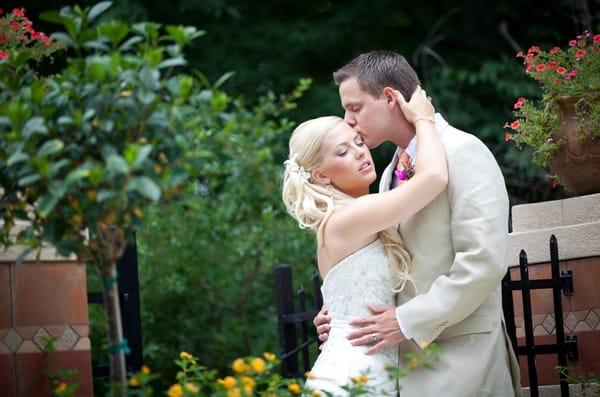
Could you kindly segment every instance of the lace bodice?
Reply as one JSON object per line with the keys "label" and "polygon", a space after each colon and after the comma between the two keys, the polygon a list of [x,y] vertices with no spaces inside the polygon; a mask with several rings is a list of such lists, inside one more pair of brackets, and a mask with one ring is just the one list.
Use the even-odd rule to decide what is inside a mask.
{"label": "lace bodice", "polygon": [[339,321],[372,315],[366,305],[384,306],[395,305],[394,282],[395,278],[392,273],[390,261],[380,240],[376,240],[345,258],[332,268],[325,276],[321,287],[324,303],[333,321]]}

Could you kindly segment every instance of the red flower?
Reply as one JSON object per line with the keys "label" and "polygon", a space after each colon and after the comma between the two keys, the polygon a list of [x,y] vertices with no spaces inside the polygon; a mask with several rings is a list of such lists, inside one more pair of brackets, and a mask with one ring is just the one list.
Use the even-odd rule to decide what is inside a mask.
{"label": "red flower", "polygon": [[44,45],[49,47],[52,41],[51,37],[48,36],[42,33],[41,39],[42,39]]}
{"label": "red flower", "polygon": [[549,67],[552,69],[556,69],[557,67],[557,65],[555,61],[551,61],[549,64]]}
{"label": "red flower", "polygon": [[528,58],[528,60],[533,58],[534,56],[534,54],[532,53],[528,53],[526,57],[527,60]]}
{"label": "red flower", "polygon": [[520,97],[514,105],[515,110],[516,109],[521,108],[524,102],[525,102],[525,98],[521,97]]}
{"label": "red flower", "polygon": [[561,74],[565,74],[566,73],[566,69],[563,67],[559,67],[556,69],[557,73]]}
{"label": "red flower", "polygon": [[577,41],[575,40],[570,40],[568,44],[571,47],[575,46],[577,43]]}
{"label": "red flower", "polygon": [[553,179],[552,182],[552,188],[555,189],[558,185],[558,181],[555,179]]}
{"label": "red flower", "polygon": [[575,55],[577,59],[581,59],[581,58],[585,57],[586,53],[586,51],[582,49],[578,49],[580,50],[577,50]]}
{"label": "red flower", "polygon": [[24,35],[20,35],[19,38],[20,41],[26,41],[27,39],[28,38]]}
{"label": "red flower", "polygon": [[42,32],[38,32],[34,31],[31,35],[32,39],[41,39],[43,34]]}
{"label": "red flower", "polygon": [[0,35],[0,44],[4,44],[6,41],[6,36],[4,35]]}
{"label": "red flower", "polygon": [[516,57],[522,57],[524,56],[522,51],[519,51],[516,55]]}
{"label": "red flower", "polygon": [[559,50],[559,48],[557,47],[555,47],[550,50],[550,55],[552,55],[556,54]]}
{"label": "red flower", "polygon": [[511,134],[509,133],[505,133],[505,142],[507,142],[511,140],[512,138]]}
{"label": "red flower", "polygon": [[15,21],[11,21],[11,27],[15,30],[20,30],[21,27],[19,23]]}
{"label": "red flower", "polygon": [[4,13],[4,11],[1,7],[0,10],[0,15]]}
{"label": "red flower", "polygon": [[539,51],[539,47],[535,46],[533,46],[529,48],[528,53],[534,53]]}
{"label": "red flower", "polygon": [[545,66],[547,65],[544,64],[540,64],[536,66],[536,71],[541,72],[545,70]]}
{"label": "red flower", "polygon": [[593,36],[593,42],[596,44],[600,43],[600,34],[597,34]]}
{"label": "red flower", "polygon": [[25,15],[25,9],[23,8],[14,8],[12,11],[13,14],[18,17],[24,17]]}
{"label": "red flower", "polygon": [[558,78],[554,80],[554,83],[557,85],[562,83],[562,80]]}
{"label": "red flower", "polygon": [[1,50],[0,51],[0,59],[4,60],[8,58],[9,54],[7,51]]}
{"label": "red flower", "polygon": [[518,120],[513,121],[510,125],[510,128],[514,130],[515,130],[519,129],[520,125],[520,120],[516,119]]}

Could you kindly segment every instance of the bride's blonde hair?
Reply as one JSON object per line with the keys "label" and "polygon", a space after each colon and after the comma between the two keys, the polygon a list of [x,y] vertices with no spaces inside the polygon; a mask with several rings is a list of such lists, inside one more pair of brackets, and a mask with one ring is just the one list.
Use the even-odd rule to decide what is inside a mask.
{"label": "bride's blonde hair", "polygon": [[[340,208],[350,204],[354,198],[330,185],[324,186],[315,182],[311,177],[310,172],[319,168],[322,162],[321,146],[325,135],[344,120],[336,116],[326,116],[306,121],[298,126],[294,131],[289,142],[289,158],[284,162],[285,166],[283,181],[282,198],[288,212],[298,223],[300,228],[313,230],[316,234],[319,247],[323,244],[324,226],[336,207]],[[407,281],[415,285],[409,273],[411,259],[398,232],[392,227],[379,232],[378,237],[382,242],[388,256],[393,262],[398,281],[396,291],[403,290]]]}

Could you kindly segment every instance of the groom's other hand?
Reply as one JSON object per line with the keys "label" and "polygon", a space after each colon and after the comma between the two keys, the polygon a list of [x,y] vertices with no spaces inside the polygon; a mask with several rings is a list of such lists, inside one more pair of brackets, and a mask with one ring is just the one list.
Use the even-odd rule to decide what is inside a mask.
{"label": "groom's other hand", "polygon": [[373,316],[352,320],[349,324],[360,329],[351,333],[346,337],[351,341],[351,345],[358,346],[368,345],[372,347],[365,354],[373,354],[388,346],[396,345],[406,339],[399,327],[397,320],[394,306],[373,306],[369,305],[368,307],[374,314]]}
{"label": "groom's other hand", "polygon": [[[319,340],[322,342],[327,341],[329,334],[331,317],[327,314],[329,313],[324,305],[321,309],[313,321],[317,331]],[[322,350],[323,346],[323,342],[319,345],[319,349]]]}

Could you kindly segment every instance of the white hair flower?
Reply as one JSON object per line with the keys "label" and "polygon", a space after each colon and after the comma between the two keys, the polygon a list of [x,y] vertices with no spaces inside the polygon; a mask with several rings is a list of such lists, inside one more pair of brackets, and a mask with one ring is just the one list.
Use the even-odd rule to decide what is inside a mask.
{"label": "white hair flower", "polygon": [[293,159],[288,159],[290,160],[286,160],[284,164],[285,164],[289,171],[295,173],[299,174],[303,180],[308,181],[310,177],[310,172],[307,171],[304,167],[305,166],[300,165]]}

